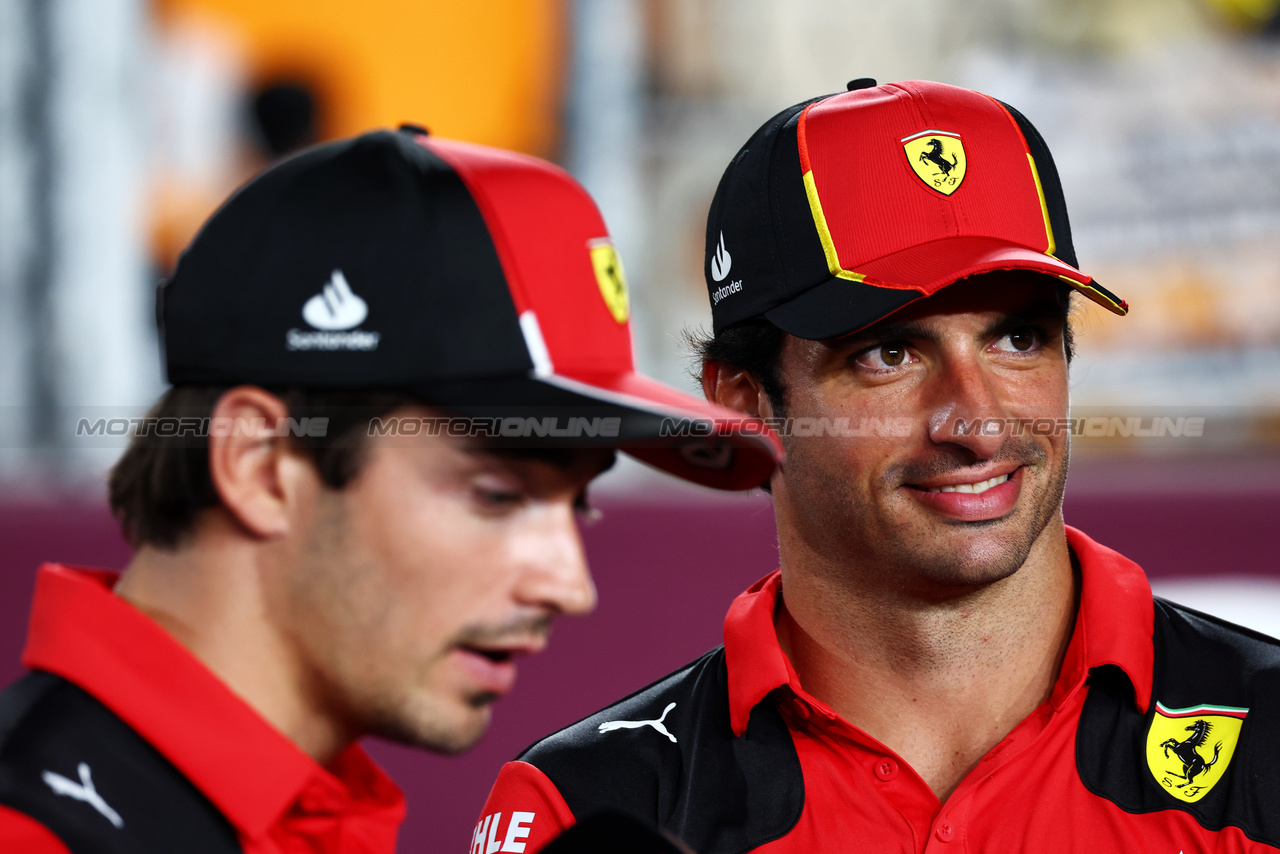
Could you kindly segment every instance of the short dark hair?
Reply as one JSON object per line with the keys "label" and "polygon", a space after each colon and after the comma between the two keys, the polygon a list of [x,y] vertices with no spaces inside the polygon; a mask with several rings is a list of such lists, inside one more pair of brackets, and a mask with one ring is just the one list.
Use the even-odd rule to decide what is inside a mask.
{"label": "short dark hair", "polygon": [[[691,332],[686,335],[698,363],[694,366],[695,380],[701,380],[701,366],[710,363],[723,363],[747,371],[757,380],[768,397],[777,417],[785,417],[786,401],[786,388],[779,375],[780,353],[787,334],[761,315],[720,331],[712,336]],[[1075,291],[1069,284],[1059,282],[1055,285],[1063,313],[1063,340],[1066,359],[1069,364],[1074,355],[1074,339],[1070,319],[1071,298]]]}
{"label": "short dark hair", "polygon": [[[210,474],[208,437],[146,435],[134,434],[129,446],[110,473],[108,488],[110,505],[127,541],[136,548],[145,544],[172,551],[190,534],[200,513],[220,502]],[[329,418],[324,438],[289,437],[296,446],[310,457],[323,484],[333,489],[342,489],[356,476],[364,460],[365,428],[369,420],[415,401],[406,393],[366,391],[270,390],[285,402],[291,414]],[[209,419],[217,402],[231,386],[199,386],[179,385],[166,392],[148,414],[148,419]]]}
{"label": "short dark hair", "polygon": [[723,330],[711,336],[692,332],[687,333],[687,340],[697,359],[697,364],[693,366],[695,379],[700,381],[702,364],[723,363],[746,371],[758,381],[771,402],[776,416],[784,417],[786,391],[779,374],[780,353],[787,334],[764,317],[756,317]]}

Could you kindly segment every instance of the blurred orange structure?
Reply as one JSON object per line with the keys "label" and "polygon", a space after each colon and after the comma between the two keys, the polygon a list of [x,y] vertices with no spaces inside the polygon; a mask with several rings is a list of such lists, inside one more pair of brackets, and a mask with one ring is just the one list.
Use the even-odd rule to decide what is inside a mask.
{"label": "blurred orange structure", "polygon": [[559,0],[488,0],[480,4],[450,0],[381,0],[357,4],[346,0],[154,0],[159,21],[176,16],[202,17],[242,38],[252,83],[283,76],[314,80],[325,102],[325,137],[354,134],[376,126],[411,121],[424,123],[440,135],[547,156],[553,154],[557,144],[563,50],[567,39],[564,3]]}
{"label": "blurred orange structure", "polygon": [[[279,80],[305,83],[316,95],[319,139],[329,139],[409,122],[425,125],[435,134],[554,158],[559,142],[562,85],[569,34],[565,0],[488,0],[482,4],[446,0],[376,0],[362,4],[340,0],[152,0],[153,18],[160,33],[180,28],[208,28],[234,44],[247,92]],[[235,185],[266,164],[249,161],[221,186],[195,185],[178,175],[159,175],[153,220],[153,253],[160,268],[168,268],[204,218]]]}

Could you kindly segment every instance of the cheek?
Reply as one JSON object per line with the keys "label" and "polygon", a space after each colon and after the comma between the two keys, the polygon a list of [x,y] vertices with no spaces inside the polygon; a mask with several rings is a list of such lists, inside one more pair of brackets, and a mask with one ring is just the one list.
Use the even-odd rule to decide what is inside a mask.
{"label": "cheek", "polygon": [[[368,580],[379,589],[371,592],[387,603],[388,616],[396,632],[450,634],[466,621],[489,592],[483,567],[493,564],[495,551],[502,545],[485,521],[468,512],[460,499],[409,486],[381,492],[391,500],[371,500],[363,505],[353,521],[353,532],[376,578]],[[367,591],[371,584],[361,584]]]}
{"label": "cheek", "polygon": [[806,494],[817,500],[835,500],[838,495],[868,492],[880,478],[880,473],[892,462],[894,448],[902,449],[902,440],[875,435],[875,431],[851,419],[848,423],[834,422],[819,426],[820,431],[825,425],[827,433],[818,435],[792,436],[785,444],[787,457],[783,465],[784,476],[792,493],[798,496]]}
{"label": "cheek", "polygon": [[1015,377],[1009,382],[1005,397],[1009,408],[1016,413],[1028,417],[1056,418],[1065,415],[1069,405],[1069,383],[1065,370],[1029,371]]}

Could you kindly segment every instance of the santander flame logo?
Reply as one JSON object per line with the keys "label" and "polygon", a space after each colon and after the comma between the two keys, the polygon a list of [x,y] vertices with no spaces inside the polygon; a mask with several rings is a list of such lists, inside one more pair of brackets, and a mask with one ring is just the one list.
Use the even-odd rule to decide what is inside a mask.
{"label": "santander flame logo", "polygon": [[323,286],[321,293],[312,297],[303,305],[302,316],[312,327],[322,330],[345,330],[354,328],[364,321],[368,314],[367,303],[353,292],[341,269],[333,269],[330,281]]}
{"label": "santander flame logo", "polygon": [[720,232],[719,241],[711,262],[711,271],[712,279],[717,282],[723,281],[729,274],[731,267],[732,259],[730,254],[725,247],[723,232]]}

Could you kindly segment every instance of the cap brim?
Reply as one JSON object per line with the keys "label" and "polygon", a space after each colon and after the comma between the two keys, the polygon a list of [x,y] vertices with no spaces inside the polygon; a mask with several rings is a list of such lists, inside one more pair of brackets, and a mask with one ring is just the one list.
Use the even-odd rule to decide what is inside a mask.
{"label": "cap brim", "polygon": [[955,281],[977,274],[999,270],[1025,270],[1057,277],[1096,303],[1121,316],[1129,310],[1126,302],[1099,285],[1088,275],[1054,257],[996,239],[967,237],[928,242],[863,265],[856,271],[866,277],[864,282],[835,277],[764,313],[765,317],[785,332],[809,340],[831,339],[856,332],[917,300],[933,294]]}
{"label": "cap brim", "polygon": [[556,375],[485,379],[433,384],[416,389],[426,402],[455,414],[483,420],[492,435],[495,419],[517,419],[501,425],[501,434],[493,437],[506,444],[615,447],[647,464],[694,483],[722,490],[745,490],[765,484],[783,455],[781,442],[763,421],[704,401],[634,372],[574,377]]}

